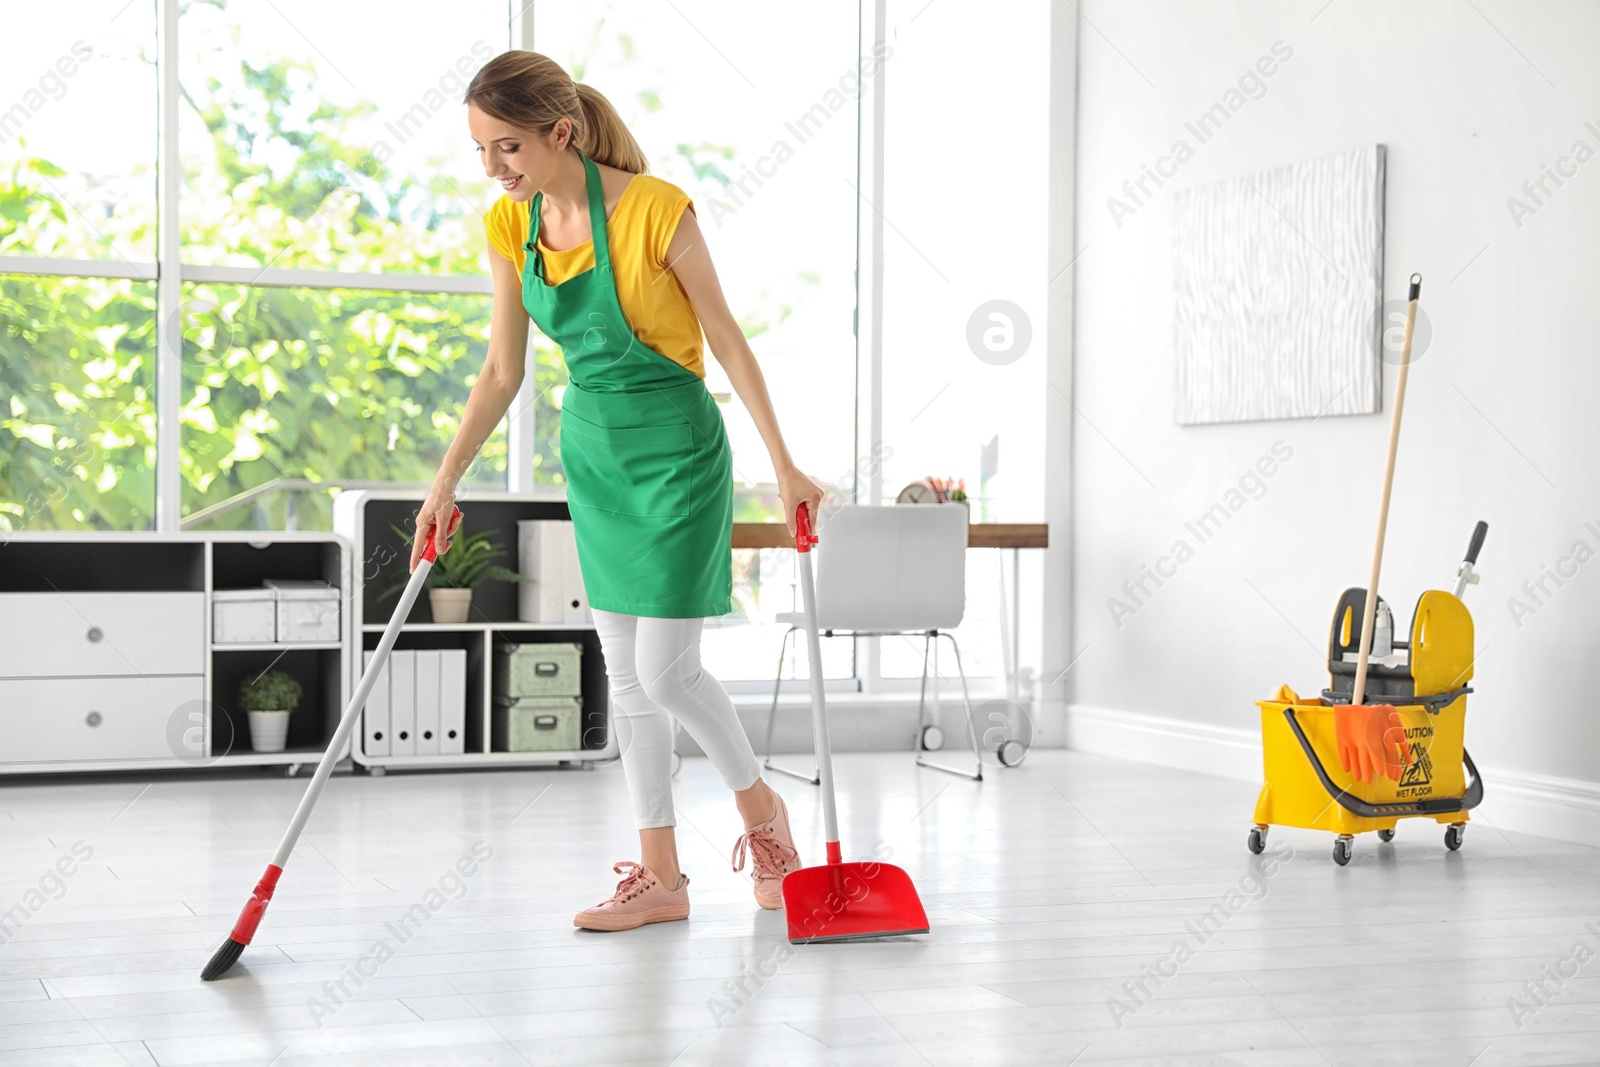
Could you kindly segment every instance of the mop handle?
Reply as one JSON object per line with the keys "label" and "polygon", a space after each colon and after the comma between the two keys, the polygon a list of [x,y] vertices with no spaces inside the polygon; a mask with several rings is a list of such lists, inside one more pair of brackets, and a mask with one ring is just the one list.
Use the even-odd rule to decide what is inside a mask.
{"label": "mop handle", "polygon": [[1402,352],[1396,386],[1373,558],[1366,593],[1357,667],[1351,702],[1353,706],[1362,704],[1365,694],[1381,565],[1410,360],[1416,313],[1420,295],[1421,275],[1415,272],[1411,277],[1404,330]]}
{"label": "mop handle", "polygon": [[[346,743],[378,677],[386,665],[391,650],[412,607],[422,588],[437,556],[437,541],[440,531],[436,522],[416,568],[410,578],[346,709],[332,739],[285,832],[272,861],[273,865],[281,869],[285,866],[336,762]],[[457,507],[446,522],[447,530],[460,513]]]}
{"label": "mop handle", "polygon": [[796,512],[796,549],[800,559],[800,577],[805,614],[809,680],[819,784],[823,802],[827,857],[829,863],[841,863],[841,857],[828,725],[826,713],[816,598],[811,549],[819,540],[812,530],[808,509],[802,501]]}

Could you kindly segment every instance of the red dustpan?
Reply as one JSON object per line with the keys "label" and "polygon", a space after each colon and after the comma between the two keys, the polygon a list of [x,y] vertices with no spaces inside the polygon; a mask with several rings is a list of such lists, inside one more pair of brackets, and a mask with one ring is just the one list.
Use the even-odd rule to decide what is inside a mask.
{"label": "red dustpan", "polygon": [[804,868],[787,874],[781,883],[790,943],[859,940],[929,932],[929,922],[909,874],[899,867],[872,861],[842,862],[822,678],[814,578],[810,548],[817,543],[805,504],[796,513],[797,547],[805,616],[816,756],[825,817],[827,865]]}

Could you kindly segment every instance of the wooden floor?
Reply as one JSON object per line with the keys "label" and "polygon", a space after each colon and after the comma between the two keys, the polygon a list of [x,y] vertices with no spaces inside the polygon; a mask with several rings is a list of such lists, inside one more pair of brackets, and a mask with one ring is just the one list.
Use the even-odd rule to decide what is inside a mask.
{"label": "wooden floor", "polygon": [[[0,949],[0,1063],[10,1066],[225,1064],[433,1066],[453,1064],[978,1064],[1522,1065],[1600,1063],[1600,850],[1501,832],[1475,819],[1461,853],[1447,853],[1434,823],[1405,822],[1392,845],[1360,837],[1350,867],[1331,863],[1329,835],[1276,830],[1262,860],[1244,849],[1255,790],[1244,784],[1073,753],[1034,751],[1021,769],[994,772],[981,784],[913,767],[909,755],[847,755],[838,761],[846,858],[880,847],[914,875],[934,932],[894,943],[788,946],[781,913],[760,913],[727,858],[739,826],[729,797],[703,760],[688,760],[679,782],[681,849],[695,908],[692,920],[609,936],[573,930],[571,913],[610,894],[612,860],[635,858],[621,770],[339,777],[331,782],[254,943],[226,980],[204,985],[197,976],[259,876],[306,781],[258,777],[0,785],[0,909],[20,904],[26,923]],[[821,815],[814,787],[779,778],[808,861],[818,859]],[[46,876],[76,844],[89,858],[56,883]],[[456,882],[450,875],[476,844],[492,856]],[[415,926],[397,925],[418,904]]]}

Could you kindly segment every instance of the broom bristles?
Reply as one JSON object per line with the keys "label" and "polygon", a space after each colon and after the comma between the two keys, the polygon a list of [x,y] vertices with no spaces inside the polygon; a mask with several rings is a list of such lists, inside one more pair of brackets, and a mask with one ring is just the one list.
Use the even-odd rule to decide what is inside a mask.
{"label": "broom bristles", "polygon": [[222,942],[201,974],[202,981],[214,981],[226,973],[240,957],[246,945],[230,937]]}

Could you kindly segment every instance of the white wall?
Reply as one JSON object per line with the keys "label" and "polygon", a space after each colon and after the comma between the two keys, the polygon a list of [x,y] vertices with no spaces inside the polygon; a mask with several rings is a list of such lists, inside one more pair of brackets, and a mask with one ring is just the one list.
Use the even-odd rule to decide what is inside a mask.
{"label": "white wall", "polygon": [[[1506,202],[1581,142],[1600,153],[1600,5],[1590,3],[1426,2],[1181,3],[1087,0],[1079,33],[1074,399],[1073,637],[1060,662],[1083,655],[1067,677],[1084,738],[1126,713],[1185,721],[1196,738],[1255,736],[1258,700],[1286,681],[1304,693],[1327,685],[1324,648],[1331,609],[1342,588],[1366,584],[1393,386],[1388,367],[1383,414],[1180,429],[1175,423],[1170,228],[1172,191],[1374,142],[1388,146],[1385,298],[1404,299],[1406,276],[1420,270],[1433,341],[1411,372],[1381,587],[1405,626],[1421,590],[1448,586],[1476,518],[1490,522],[1480,585],[1469,590],[1480,655],[1467,735],[1494,799],[1498,779],[1526,790],[1553,775],[1573,803],[1593,803],[1600,780],[1600,711],[1593,670],[1600,627],[1600,561],[1585,564],[1534,613],[1514,621],[1507,601],[1580,542],[1600,553],[1600,496],[1592,470],[1600,450],[1600,367],[1595,341],[1600,323],[1600,157],[1587,161],[1518,226]],[[1187,533],[1184,529],[1278,441],[1294,452],[1250,503],[1118,627],[1106,602]],[[1281,40],[1293,53],[1205,144],[1184,128]],[[1195,154],[1118,227],[1107,202],[1182,137]]]}

